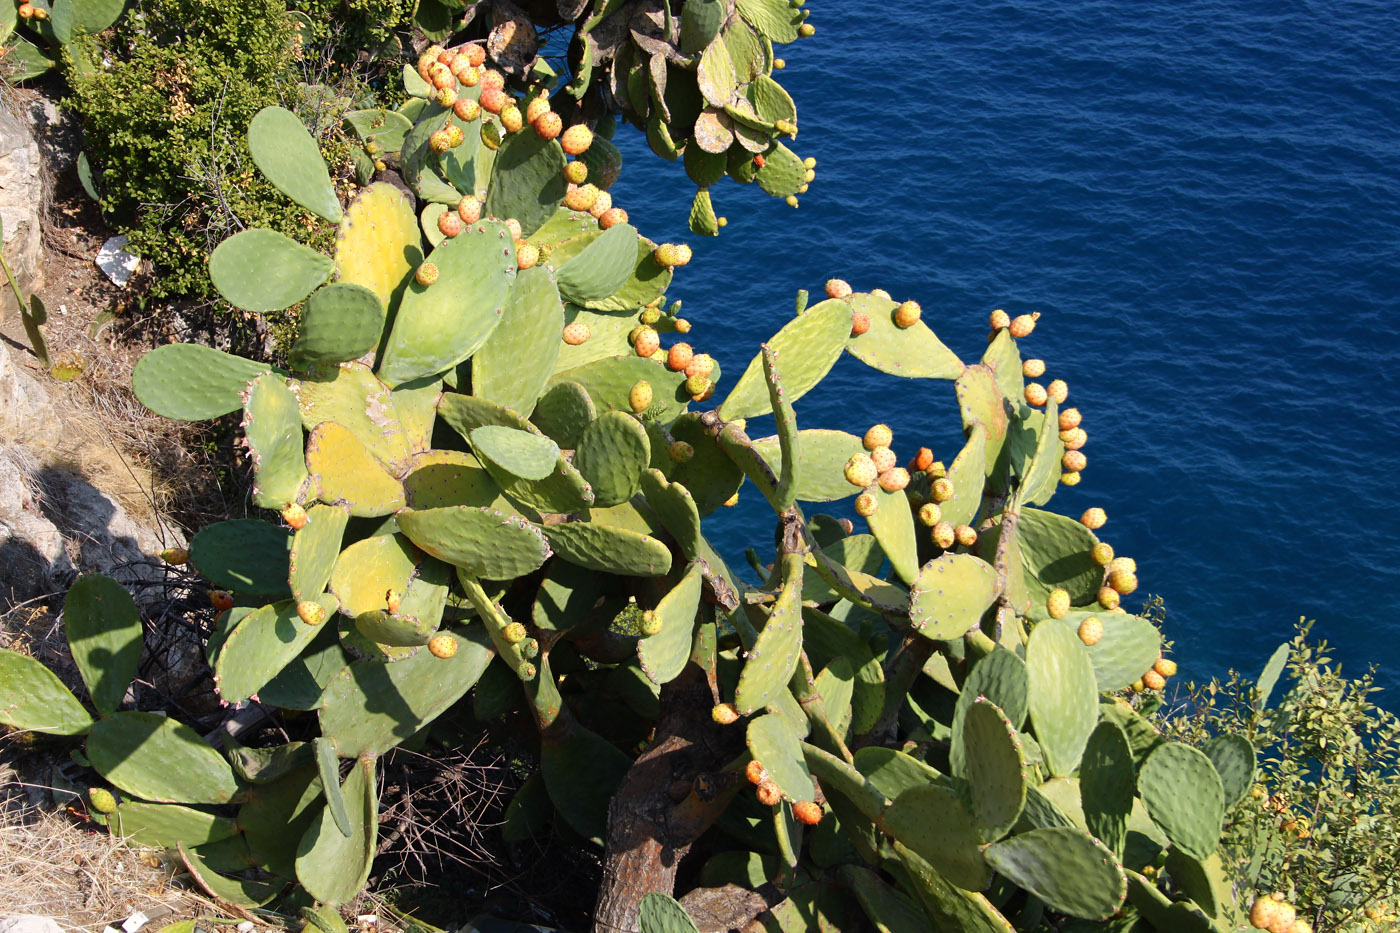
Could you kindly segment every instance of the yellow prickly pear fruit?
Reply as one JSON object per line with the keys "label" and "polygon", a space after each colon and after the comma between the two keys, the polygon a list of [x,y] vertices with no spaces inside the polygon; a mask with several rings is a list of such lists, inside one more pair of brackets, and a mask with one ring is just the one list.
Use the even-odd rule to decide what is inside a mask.
{"label": "yellow prickly pear fruit", "polygon": [[773,61],[773,66],[774,70],[783,70],[786,66],[785,59],[779,58],[775,58]]}
{"label": "yellow prickly pear fruit", "polygon": [[566,191],[564,203],[570,210],[586,212],[592,207],[598,196],[599,192],[597,188],[590,184],[579,185],[571,184]]}
{"label": "yellow prickly pear fruit", "polygon": [[1164,678],[1173,676],[1177,673],[1178,667],[1175,661],[1165,658],[1160,658],[1153,664],[1153,669]]}
{"label": "yellow prickly pear fruit", "polygon": [[843,299],[848,298],[854,293],[852,288],[845,280],[833,278],[829,280],[825,283],[825,292],[828,298],[833,299]]}
{"label": "yellow prickly pear fruit", "polygon": [[692,252],[689,246],[682,244],[675,244],[667,243],[659,246],[653,252],[654,259],[661,266],[671,268],[686,265],[692,257]]}
{"label": "yellow prickly pear fruit", "polygon": [[391,614],[396,614],[401,607],[401,595],[394,589],[386,590],[385,599],[387,611]]}
{"label": "yellow prickly pear fruit", "polygon": [[1068,592],[1062,588],[1055,588],[1048,594],[1046,603],[1047,611],[1052,618],[1059,619],[1067,615],[1071,607],[1071,601]]}
{"label": "yellow prickly pear fruit", "polygon": [[1059,412],[1058,418],[1060,430],[1065,431],[1079,427],[1082,422],[1082,413],[1076,408],[1068,408]]}
{"label": "yellow prickly pear fruit", "polygon": [[1121,602],[1121,597],[1119,593],[1111,587],[1105,586],[1099,589],[1097,595],[1097,600],[1100,606],[1107,610],[1113,610],[1118,608]]}
{"label": "yellow prickly pear fruit", "polygon": [[1107,585],[1121,595],[1129,595],[1137,589],[1139,582],[1135,574],[1122,570],[1110,572],[1107,577]]}
{"label": "yellow prickly pear fruit", "polygon": [[978,537],[978,533],[972,526],[966,525],[959,525],[955,527],[955,539],[958,544],[964,547],[971,547],[976,544]]}
{"label": "yellow prickly pear fruit", "polygon": [[815,825],[819,823],[823,814],[823,810],[821,806],[812,801],[799,801],[793,804],[793,812],[796,819],[806,825]]}
{"label": "yellow prickly pear fruit", "polygon": [[1058,404],[1063,404],[1067,398],[1068,390],[1067,385],[1064,380],[1054,380],[1047,386],[1047,395]]}
{"label": "yellow prickly pear fruit", "polygon": [[849,458],[844,469],[845,479],[852,485],[863,488],[875,482],[879,476],[879,472],[869,454],[856,454]]}
{"label": "yellow prickly pear fruit", "polygon": [[512,237],[517,240],[522,237],[522,228],[519,221],[514,218],[506,218],[505,224]]}
{"label": "yellow prickly pear fruit", "polygon": [[631,387],[629,394],[629,407],[636,413],[640,414],[650,407],[654,397],[653,388],[647,380],[640,380]]}
{"label": "yellow prickly pear fruit", "polygon": [[1081,516],[1080,521],[1084,526],[1092,530],[1096,530],[1102,527],[1106,523],[1107,519],[1106,512],[1101,508],[1093,507],[1086,510]]}
{"label": "yellow prickly pear fruit", "polygon": [[739,500],[739,493],[735,492],[726,500],[722,504],[723,507],[729,507],[731,508],[737,505]]}
{"label": "yellow prickly pear fruit", "polygon": [[1061,440],[1065,445],[1068,450],[1078,450],[1083,448],[1087,442],[1087,433],[1081,428],[1077,427],[1066,431],[1061,431],[1060,436]]}
{"label": "yellow prickly pear fruit", "polygon": [[633,340],[633,344],[636,355],[642,357],[651,357],[660,347],[659,336],[654,329],[645,325],[637,327]]}
{"label": "yellow prickly pear fruit", "polygon": [[797,197],[794,195],[790,195],[785,198],[785,203],[792,208],[797,208],[799,203]]}
{"label": "yellow prickly pear fruit", "polygon": [[1026,402],[1030,405],[1037,407],[1045,405],[1048,400],[1048,393],[1046,388],[1037,383],[1028,383],[1025,388],[1024,395]]}
{"label": "yellow prickly pear fruit", "polygon": [[423,262],[417,269],[415,273],[415,279],[418,284],[427,287],[435,283],[438,279],[439,275],[439,271],[436,265],[430,262]]}
{"label": "yellow prickly pear fruit", "polygon": [[526,639],[527,633],[524,625],[518,622],[511,622],[506,625],[503,630],[503,636],[508,643],[512,644],[518,644]]}
{"label": "yellow prickly pear fruit", "polygon": [[570,183],[576,185],[580,185],[586,182],[588,175],[587,165],[579,161],[572,161],[567,164],[564,173],[566,180]]}
{"label": "yellow prickly pear fruit", "polygon": [[159,555],[162,561],[172,566],[179,566],[185,564],[189,559],[189,550],[179,547],[174,547],[162,550]]}
{"label": "yellow prickly pear fruit", "polygon": [[1162,690],[1165,686],[1165,679],[1154,670],[1150,670],[1142,676],[1141,681],[1146,689],[1155,690]]}
{"label": "yellow prickly pear fruit", "polygon": [[712,720],[718,724],[723,725],[729,725],[739,720],[740,716],[737,709],[733,703],[722,703],[715,705],[712,709]]}
{"label": "yellow prickly pear fruit", "polygon": [[878,446],[870,450],[870,455],[875,465],[878,472],[882,474],[894,467],[897,462],[897,458],[893,451],[887,446]]}
{"label": "yellow prickly pear fruit", "polygon": [[318,602],[311,600],[304,600],[297,603],[297,613],[302,622],[310,626],[318,626],[326,619],[326,612],[323,606]]}
{"label": "yellow prickly pear fruit", "polygon": [[438,106],[444,108],[452,108],[455,104],[458,98],[455,88],[451,87],[445,87],[435,90],[434,99]]}
{"label": "yellow prickly pear fruit", "polygon": [[872,451],[880,447],[888,448],[892,442],[892,430],[887,424],[878,424],[868,429],[863,438],[863,446],[868,450]]}
{"label": "yellow prickly pear fruit", "polygon": [[1040,359],[1028,359],[1023,362],[1023,375],[1028,378],[1040,378],[1046,372],[1046,366],[1044,360]]}
{"label": "yellow prickly pear fruit", "polygon": [[517,243],[516,257],[519,270],[527,270],[537,265],[540,257],[538,248],[532,244],[522,240]]}
{"label": "yellow prickly pear fruit", "polygon": [[1007,312],[1001,309],[992,311],[989,317],[989,326],[994,331],[999,331],[1008,328],[1011,322],[1010,317]]}
{"label": "yellow prickly pear fruit", "polygon": [[879,503],[877,498],[872,494],[868,492],[864,492],[857,496],[854,505],[855,510],[859,516],[867,518],[874,514],[879,509]]}
{"label": "yellow prickly pear fruit", "polygon": [[431,654],[440,659],[447,659],[455,655],[458,646],[456,640],[451,634],[439,633],[431,638],[428,643],[428,648]]}
{"label": "yellow prickly pear fruit", "polygon": [[435,152],[440,153],[444,153],[452,148],[451,142],[452,136],[444,129],[440,129],[432,133],[429,138],[430,148]]}
{"label": "yellow prickly pear fruit", "polygon": [[672,460],[678,463],[685,463],[690,461],[694,455],[694,449],[692,445],[684,441],[676,441],[667,446],[668,454]]}
{"label": "yellow prickly pear fruit", "polygon": [[1062,473],[1060,479],[1060,483],[1066,486],[1077,486],[1081,480],[1081,473],[1076,471]]}
{"label": "yellow prickly pear fruit", "polygon": [[518,107],[512,105],[508,105],[501,110],[499,117],[503,127],[507,132],[512,133],[520,131],[524,125],[524,117]]}
{"label": "yellow prickly pear fruit", "polygon": [[1096,564],[1106,567],[1111,563],[1114,558],[1114,551],[1111,545],[1105,542],[1100,542],[1095,544],[1091,551],[1091,555]]}
{"label": "yellow prickly pear fruit", "polygon": [[699,401],[709,397],[713,392],[714,386],[709,378],[698,374],[687,377],[684,386],[686,393],[690,395],[693,400]]}
{"label": "yellow prickly pear fruit", "polygon": [[935,503],[930,502],[925,504],[919,509],[918,516],[920,523],[927,527],[931,528],[941,520],[941,508]]}
{"label": "yellow prickly pear fruit", "polygon": [[904,490],[908,485],[910,481],[909,473],[903,467],[892,467],[880,473],[878,480],[881,489],[887,492],[896,492]]}
{"label": "yellow prickly pear fruit", "polygon": [[1136,573],[1137,567],[1135,560],[1130,557],[1123,556],[1113,558],[1108,565],[1108,569],[1109,573],[1120,572]]}
{"label": "yellow prickly pear fruit", "polygon": [[765,780],[757,786],[756,792],[759,802],[765,806],[773,806],[779,803],[782,798],[781,792],[777,784],[769,780]]}
{"label": "yellow prickly pear fruit", "polygon": [[547,96],[541,95],[530,99],[526,107],[525,116],[527,122],[534,124],[543,115],[551,112],[551,106]]}
{"label": "yellow prickly pear fruit", "polygon": [[463,129],[455,124],[451,124],[445,128],[449,136],[449,144],[452,149],[462,145],[465,139],[465,133]]}
{"label": "yellow prickly pear fruit", "polygon": [[932,527],[931,538],[935,545],[945,550],[953,547],[956,542],[956,531],[953,525],[945,521],[939,521]]}
{"label": "yellow prickly pear fruit", "polygon": [[562,338],[565,343],[572,346],[577,346],[586,342],[591,336],[591,331],[585,323],[579,321],[575,321],[566,325],[563,331]]}
{"label": "yellow prickly pear fruit", "polygon": [[716,363],[711,355],[704,353],[700,353],[692,356],[684,371],[688,377],[698,376],[707,378],[713,373]]}
{"label": "yellow prickly pear fruit", "polygon": [[1091,616],[1083,620],[1078,629],[1078,635],[1081,641],[1087,646],[1092,646],[1098,643],[1103,635],[1103,623],[1096,617]]}
{"label": "yellow prickly pear fruit", "polygon": [[593,140],[593,133],[589,128],[581,124],[576,124],[563,132],[560,139],[560,143],[565,153],[576,157],[589,149]]}
{"label": "yellow prickly pear fruit", "polygon": [[673,325],[677,333],[684,334],[688,334],[692,327],[691,323],[686,318],[676,318]]}
{"label": "yellow prickly pear fruit", "polygon": [[925,470],[925,474],[932,480],[946,477],[947,473],[945,465],[940,461],[933,461]]}
{"label": "yellow prickly pear fruit", "polygon": [[90,787],[87,792],[90,809],[99,813],[109,814],[115,811],[117,807],[117,802],[114,795],[108,789],[97,787]]}
{"label": "yellow prickly pear fruit", "polygon": [[933,481],[931,488],[931,497],[933,501],[940,504],[948,501],[954,498],[955,492],[952,481],[945,477],[939,477]]}
{"label": "yellow prickly pear fruit", "polygon": [[1062,465],[1065,471],[1072,472],[1081,472],[1087,467],[1087,457],[1080,450],[1067,450],[1062,459]]}
{"label": "yellow prickly pear fruit", "polygon": [[1020,315],[1011,321],[1008,329],[1013,337],[1018,338],[1023,338],[1029,336],[1034,329],[1036,321],[1040,315],[1038,312],[1034,314]]}
{"label": "yellow prickly pear fruit", "polygon": [[901,303],[895,310],[893,319],[896,326],[902,329],[910,327],[921,318],[921,306],[912,300]]}
{"label": "yellow prickly pear fruit", "polygon": [[618,224],[628,222],[628,213],[623,208],[612,207],[602,212],[598,219],[600,228],[606,230]]}
{"label": "yellow prickly pear fruit", "polygon": [[815,33],[815,27],[809,23],[804,23],[798,27],[798,34],[800,37],[807,38],[813,36]]}
{"label": "yellow prickly pear fruit", "polygon": [[643,613],[639,626],[640,631],[643,636],[652,636],[658,634],[662,629],[662,620],[653,610],[648,610]]}

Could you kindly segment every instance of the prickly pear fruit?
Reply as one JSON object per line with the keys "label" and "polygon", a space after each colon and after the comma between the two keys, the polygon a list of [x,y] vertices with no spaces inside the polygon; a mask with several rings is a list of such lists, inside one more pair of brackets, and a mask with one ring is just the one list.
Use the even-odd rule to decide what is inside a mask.
{"label": "prickly pear fruit", "polygon": [[1045,387],[1037,383],[1028,383],[1025,388],[1024,395],[1026,402],[1030,405],[1038,407],[1046,404],[1048,399],[1048,393]]}
{"label": "prickly pear fruit", "polygon": [[509,98],[500,88],[486,87],[483,80],[483,88],[480,95],[479,102],[481,108],[492,113],[499,114],[508,106]]}
{"label": "prickly pear fruit", "polygon": [[696,375],[688,376],[684,385],[685,392],[698,401],[712,393],[714,386],[707,376]]}
{"label": "prickly pear fruit", "polygon": [[823,810],[821,806],[812,801],[798,801],[793,806],[793,812],[796,819],[800,822],[807,825],[815,825],[819,823],[823,814]]}
{"label": "prickly pear fruit", "polygon": [[446,659],[454,656],[458,647],[456,639],[452,635],[445,633],[439,633],[431,638],[428,643],[428,649],[436,658]]}
{"label": "prickly pear fruit", "polygon": [[1059,426],[1061,431],[1066,431],[1080,426],[1082,422],[1082,413],[1076,408],[1068,408],[1059,412]]}
{"label": "prickly pear fruit", "polygon": [[1146,688],[1152,690],[1162,690],[1165,686],[1165,679],[1158,673],[1154,670],[1150,670],[1142,676],[1141,680]]}
{"label": "prickly pear fruit", "polygon": [[395,589],[390,589],[386,591],[385,599],[387,611],[391,614],[396,614],[399,610],[401,606],[401,596]]}
{"label": "prickly pear fruit", "polygon": [[1036,321],[1040,313],[1019,315],[1010,322],[1009,329],[1012,336],[1019,339],[1029,336],[1034,329]]}
{"label": "prickly pear fruit", "polygon": [[945,477],[939,477],[933,481],[931,488],[931,498],[936,503],[944,503],[954,498],[955,492],[952,482]]}
{"label": "prickly pear fruit", "polygon": [[682,342],[672,346],[668,352],[667,367],[673,371],[684,371],[694,357],[693,348],[687,343]]}
{"label": "prickly pear fruit", "polygon": [[677,333],[686,334],[690,332],[691,328],[691,323],[686,319],[682,318],[678,318],[672,323]]}
{"label": "prickly pear fruit", "polygon": [[852,320],[851,336],[859,336],[867,332],[871,325],[869,317],[863,312],[858,311],[853,313]]}
{"label": "prickly pear fruit", "polygon": [[326,615],[326,611],[320,603],[313,600],[304,600],[297,603],[297,612],[300,619],[309,626],[317,626],[324,622]]}
{"label": "prickly pear fruit", "polygon": [[179,566],[185,564],[189,559],[189,553],[187,549],[178,547],[163,549],[159,555],[162,561],[171,566]]}
{"label": "prickly pear fruit", "polygon": [[[527,241],[521,240],[516,242],[516,256],[518,269],[522,271],[527,270],[537,265],[540,255],[537,247]],[[445,216],[453,216],[449,214]]]}
{"label": "prickly pear fruit", "polygon": [[1108,573],[1121,572],[1136,573],[1137,567],[1135,560],[1132,557],[1123,556],[1113,558],[1108,565]]}
{"label": "prickly pear fruit", "polygon": [[575,185],[580,185],[586,182],[588,175],[587,165],[580,161],[574,161],[567,164],[564,173],[566,181]]}
{"label": "prickly pear fruit", "polygon": [[590,184],[577,185],[571,184],[566,191],[564,203],[571,210],[585,212],[589,211],[600,193],[596,187]]}
{"label": "prickly pear fruit", "polygon": [[587,325],[582,322],[576,321],[566,325],[563,330],[562,338],[565,343],[574,346],[583,345],[591,336],[591,332]]}
{"label": "prickly pear fruit", "polygon": [[522,229],[519,221],[514,218],[507,218],[504,223],[512,236],[516,241],[522,238]]}
{"label": "prickly pear fruit", "polygon": [[419,285],[430,286],[438,280],[439,275],[439,271],[436,265],[430,262],[423,262],[417,269],[415,273],[415,279]]}
{"label": "prickly pear fruit", "polygon": [[1083,448],[1087,442],[1087,434],[1083,428],[1077,427],[1066,431],[1060,432],[1060,438],[1068,450],[1078,450]]}
{"label": "prickly pear fruit", "polygon": [[659,349],[659,336],[655,330],[649,326],[641,325],[636,331],[633,344],[636,355],[642,357],[649,357]]}
{"label": "prickly pear fruit", "polygon": [[457,236],[462,232],[463,224],[461,217],[456,213],[452,211],[446,211],[439,216],[437,223],[439,231],[445,236],[449,238],[453,238]]}
{"label": "prickly pear fruit", "polygon": [[652,403],[654,396],[652,387],[648,381],[640,380],[634,384],[629,392],[629,406],[633,412],[639,414],[647,410]]}
{"label": "prickly pear fruit", "polygon": [[628,222],[628,213],[621,208],[616,207],[612,207],[602,212],[598,219],[600,228],[606,230],[618,224]]}
{"label": "prickly pear fruit", "polygon": [[1080,450],[1069,450],[1062,456],[1062,465],[1064,469],[1069,472],[1081,472],[1087,467],[1087,458]]}
{"label": "prickly pear fruit", "polygon": [[857,514],[867,518],[874,514],[879,509],[879,503],[877,498],[872,494],[868,492],[862,492],[855,500],[854,507]]}
{"label": "prickly pear fruit", "polygon": [[1078,485],[1082,478],[1081,473],[1072,471],[1062,473],[1060,479],[1060,483],[1066,486],[1074,486]]}
{"label": "prickly pear fruit", "polygon": [[849,298],[853,293],[852,287],[844,280],[834,278],[829,280],[825,284],[825,292],[828,298],[833,299],[842,299]]}
{"label": "prickly pear fruit", "polygon": [[1255,900],[1250,910],[1249,921],[1254,928],[1265,930],[1272,930],[1282,916],[1279,909],[1282,905],[1281,901],[1271,896],[1261,896]]}
{"label": "prickly pear fruit", "polygon": [[878,446],[870,449],[870,455],[872,460],[875,464],[877,471],[882,474],[894,467],[897,462],[897,458],[892,450],[887,446]]}
{"label": "prickly pear fruit", "polygon": [[[740,717],[736,707],[733,703],[719,703],[712,708],[712,720],[718,724],[723,725],[728,725],[737,721]],[[756,762],[750,762],[750,765],[757,764]]]}
{"label": "prickly pear fruit", "polygon": [[88,792],[88,802],[91,809],[99,813],[108,814],[116,811],[117,803],[115,797],[109,790],[99,787],[89,787]]}
{"label": "prickly pear fruit", "polygon": [[1046,368],[1044,360],[1040,359],[1029,359],[1024,361],[1023,366],[1023,375],[1028,378],[1038,378],[1044,375]]}
{"label": "prickly pear fruit", "polygon": [[639,626],[640,633],[644,636],[652,636],[658,634],[662,629],[662,620],[653,610],[648,610],[643,612]]}
{"label": "prickly pear fruit", "polygon": [[[746,779],[751,783],[757,785],[767,780],[768,775],[766,770],[758,760],[752,760],[747,763],[745,770]],[[732,707],[733,704],[723,704]]]}
{"label": "prickly pear fruit", "polygon": [[931,528],[941,520],[941,510],[938,504],[930,502],[925,504],[919,509],[918,516],[920,523],[927,527]]}
{"label": "prickly pear fruit", "polygon": [[1067,385],[1064,380],[1054,380],[1047,386],[1047,395],[1058,404],[1063,404],[1067,397],[1068,391]]}
{"label": "prickly pear fruit", "polygon": [[512,644],[518,644],[526,639],[527,633],[524,625],[518,622],[511,622],[505,626],[502,633],[506,641]]}
{"label": "prickly pear fruit", "polygon": [[809,38],[815,34],[815,26],[809,23],[802,23],[798,29],[798,36],[805,38]]}
{"label": "prickly pear fruit", "polygon": [[1097,596],[1097,600],[1100,606],[1107,610],[1113,610],[1118,608],[1121,602],[1121,596],[1117,591],[1108,586],[1103,586],[1098,591]]}
{"label": "prickly pear fruit", "polygon": [[954,528],[956,542],[963,547],[971,547],[976,544],[978,536],[976,529],[969,525],[959,525]]}
{"label": "prickly pear fruit", "polygon": [[930,466],[925,469],[925,473],[931,480],[946,477],[947,473],[945,465],[940,461],[934,461]]}
{"label": "prickly pear fruit", "polygon": [[1062,618],[1070,612],[1071,604],[1069,593],[1062,588],[1055,588],[1048,594],[1046,603],[1047,611],[1051,617],[1057,619]]}
{"label": "prickly pear fruit", "polygon": [[1106,513],[1102,508],[1096,507],[1092,507],[1084,511],[1080,519],[1081,524],[1092,530],[1096,530],[1102,527],[1106,523],[1107,519]]}
{"label": "prickly pear fruit", "polygon": [[1122,595],[1129,595],[1137,589],[1139,581],[1136,575],[1130,572],[1120,570],[1108,573],[1106,582],[1113,590]]}
{"label": "prickly pear fruit", "polygon": [[683,441],[673,441],[667,448],[668,454],[672,460],[678,463],[685,463],[690,461],[694,456],[694,448],[690,443]]}
{"label": "prickly pear fruit", "polygon": [[533,638],[528,638],[520,644],[519,648],[522,658],[531,659],[537,656],[539,652],[539,642]]}
{"label": "prickly pear fruit", "polygon": [[773,806],[777,804],[781,801],[782,797],[781,791],[777,784],[769,780],[765,780],[757,786],[756,792],[759,802],[765,806]]}
{"label": "prickly pear fruit", "polygon": [[454,87],[444,87],[436,90],[433,97],[438,106],[445,109],[454,107],[458,97]]}
{"label": "prickly pear fruit", "polygon": [[287,525],[294,530],[301,530],[307,523],[308,517],[304,507],[297,503],[291,503],[282,510],[282,518]]}
{"label": "prickly pear fruit", "polygon": [[1165,658],[1160,658],[1153,664],[1153,669],[1164,678],[1173,676],[1177,673],[1178,667],[1175,661]]}
{"label": "prickly pear fruit", "polygon": [[935,545],[945,550],[951,548],[956,542],[956,532],[953,525],[945,521],[939,521],[932,527],[931,538]]}
{"label": "prickly pear fruit", "polygon": [[612,208],[613,204],[611,195],[607,191],[599,190],[592,206],[588,209],[588,213],[596,219],[600,219],[602,215]]}
{"label": "prickly pear fruit", "polygon": [[1097,617],[1091,616],[1082,621],[1078,629],[1078,635],[1081,641],[1087,646],[1092,646],[1098,643],[1103,635],[1103,624]]}
{"label": "prickly pear fruit", "polygon": [[916,302],[911,300],[901,303],[895,310],[893,319],[896,326],[902,329],[910,327],[921,318],[921,306]]}
{"label": "prickly pear fruit", "polygon": [[863,438],[863,446],[868,450],[873,450],[880,447],[889,447],[892,442],[892,431],[887,424],[877,424],[868,429]]}
{"label": "prickly pear fruit", "polygon": [[479,199],[471,195],[466,195],[459,202],[457,206],[457,214],[464,223],[469,224],[476,223],[481,217],[483,205]]}
{"label": "prickly pear fruit", "polygon": [[1001,309],[992,311],[989,318],[989,326],[994,331],[1004,330],[1010,326],[1011,320],[1007,312]]}
{"label": "prickly pear fruit", "polygon": [[588,150],[592,143],[593,137],[592,131],[582,124],[576,124],[563,132],[560,139],[560,143],[565,153],[573,156],[577,156]]}
{"label": "prickly pear fruit", "polygon": [[873,483],[878,479],[879,471],[869,454],[856,454],[849,458],[844,469],[844,475],[847,481],[855,486],[863,488]]}
{"label": "prickly pear fruit", "polygon": [[700,353],[692,356],[684,371],[688,377],[699,376],[706,379],[712,374],[716,364],[712,356],[705,353]]}
{"label": "prickly pear fruit", "polygon": [[1114,552],[1112,546],[1105,542],[1100,542],[1095,544],[1091,551],[1091,555],[1094,561],[1101,566],[1107,567],[1114,559]]}
{"label": "prickly pear fruit", "polygon": [[225,590],[213,589],[208,592],[208,596],[211,604],[216,610],[221,612],[233,608],[234,602],[232,594]]}
{"label": "prickly pear fruit", "polygon": [[908,466],[909,472],[922,472],[927,470],[933,463],[933,455],[931,449],[922,446],[911,460]]}
{"label": "prickly pear fruit", "polygon": [[687,264],[691,258],[691,249],[687,245],[666,243],[659,246],[654,250],[653,257],[658,264],[664,267],[678,267]]}
{"label": "prickly pear fruit", "polygon": [[479,45],[475,43],[468,43],[460,48],[459,53],[467,56],[469,63],[474,67],[479,67],[485,62],[485,50]]}
{"label": "prickly pear fruit", "polygon": [[908,472],[903,467],[892,467],[879,474],[878,481],[880,487],[887,492],[899,492],[908,486],[910,479]]}

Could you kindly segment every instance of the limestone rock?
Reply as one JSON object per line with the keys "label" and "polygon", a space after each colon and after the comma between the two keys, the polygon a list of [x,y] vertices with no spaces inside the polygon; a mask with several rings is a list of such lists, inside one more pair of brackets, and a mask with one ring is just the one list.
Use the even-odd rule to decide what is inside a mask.
{"label": "limestone rock", "polygon": [[[25,296],[43,287],[44,253],[40,217],[43,194],[40,151],[27,121],[15,113],[0,108],[0,221],[3,225],[3,251]],[[0,294],[0,306],[7,315],[15,311],[15,300],[6,287]]]}

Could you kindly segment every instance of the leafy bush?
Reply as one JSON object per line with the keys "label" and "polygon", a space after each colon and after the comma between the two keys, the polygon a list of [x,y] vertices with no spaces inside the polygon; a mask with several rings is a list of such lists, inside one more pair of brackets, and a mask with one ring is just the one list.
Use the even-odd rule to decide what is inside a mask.
{"label": "leafy bush", "polygon": [[[70,69],[72,93],[65,103],[81,116],[88,155],[106,211],[130,234],[132,248],[155,264],[155,295],[211,295],[206,263],[214,244],[243,227],[266,226],[321,249],[329,247],[335,228],[283,200],[252,168],[243,134],[252,115],[269,104],[307,105],[309,98],[302,86],[308,62],[280,0],[142,0],[109,32],[74,49],[88,64]],[[329,121],[321,142],[332,165],[345,162],[337,121]]]}
{"label": "leafy bush", "polygon": [[1327,643],[1310,639],[1312,622],[1301,622],[1289,651],[1286,672],[1287,691],[1275,707],[1266,708],[1267,698],[1256,684],[1232,670],[1224,681],[1192,688],[1183,703],[1164,716],[1164,732],[1200,745],[1216,735],[1234,731],[1250,738],[1261,753],[1259,782],[1229,815],[1222,847],[1228,868],[1242,886],[1263,892],[1282,891],[1319,930],[1393,929],[1400,897],[1400,868],[1394,852],[1400,837],[1400,717],[1370,701],[1377,689],[1372,673],[1347,679],[1329,657]]}

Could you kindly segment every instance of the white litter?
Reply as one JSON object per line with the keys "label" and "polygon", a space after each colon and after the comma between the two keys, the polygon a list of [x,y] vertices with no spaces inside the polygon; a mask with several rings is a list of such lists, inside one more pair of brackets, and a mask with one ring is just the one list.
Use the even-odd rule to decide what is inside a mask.
{"label": "white litter", "polygon": [[114,284],[123,288],[140,265],[140,258],[124,249],[128,241],[127,236],[115,236],[108,239],[103,245],[96,258],[96,263]]}
{"label": "white litter", "polygon": [[235,929],[240,933],[252,933],[255,927],[254,922],[246,920],[237,924]]}
{"label": "white litter", "polygon": [[126,933],[137,933],[150,919],[145,913],[138,910],[132,913],[122,924],[122,930]]}

